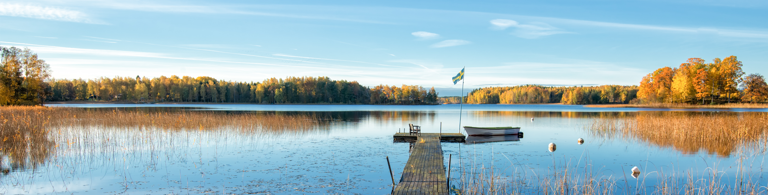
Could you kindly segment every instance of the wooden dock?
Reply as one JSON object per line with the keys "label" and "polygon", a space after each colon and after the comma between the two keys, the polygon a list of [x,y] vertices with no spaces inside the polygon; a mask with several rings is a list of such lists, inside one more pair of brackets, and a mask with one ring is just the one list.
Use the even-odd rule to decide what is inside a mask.
{"label": "wooden dock", "polygon": [[432,133],[423,133],[418,136],[413,149],[405,167],[400,181],[395,188],[393,192],[394,195],[428,194],[449,195],[449,190],[447,185],[446,172],[443,162],[443,152],[441,146],[441,141],[440,134]]}
{"label": "wooden dock", "polygon": [[394,142],[412,142],[416,141],[419,135],[424,136],[432,136],[439,137],[440,141],[447,142],[464,142],[466,137],[463,134],[459,133],[441,133],[443,134],[435,133],[425,133],[417,134],[401,133],[397,133],[392,137],[394,138]]}

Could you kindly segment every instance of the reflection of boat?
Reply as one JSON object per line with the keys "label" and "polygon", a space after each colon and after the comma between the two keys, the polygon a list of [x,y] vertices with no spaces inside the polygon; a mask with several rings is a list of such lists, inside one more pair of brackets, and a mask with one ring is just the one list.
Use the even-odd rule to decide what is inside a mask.
{"label": "reflection of boat", "polygon": [[487,136],[494,135],[514,135],[519,133],[520,129],[520,127],[480,127],[464,126],[464,128],[468,135],[472,136],[477,135],[483,135]]}
{"label": "reflection of boat", "polygon": [[495,142],[515,141],[519,141],[521,136],[517,135],[498,135],[496,136],[467,136],[466,141],[465,143],[470,144],[480,143]]}

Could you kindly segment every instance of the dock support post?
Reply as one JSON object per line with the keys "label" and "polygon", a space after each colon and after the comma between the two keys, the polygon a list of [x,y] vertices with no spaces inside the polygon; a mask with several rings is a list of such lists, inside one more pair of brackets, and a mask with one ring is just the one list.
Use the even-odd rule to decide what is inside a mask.
{"label": "dock support post", "polygon": [[387,161],[389,170],[391,176],[393,187],[396,185],[394,179],[393,173],[391,169],[390,161],[387,155],[386,157]]}
{"label": "dock support post", "polygon": [[447,182],[447,188],[450,189],[450,184],[451,164],[452,154],[449,154],[449,158],[448,171],[448,176],[446,180]]}

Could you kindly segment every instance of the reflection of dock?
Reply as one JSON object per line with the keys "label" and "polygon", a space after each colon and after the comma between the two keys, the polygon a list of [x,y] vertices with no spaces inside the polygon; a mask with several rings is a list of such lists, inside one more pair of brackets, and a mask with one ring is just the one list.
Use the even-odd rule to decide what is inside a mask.
{"label": "reflection of dock", "polygon": [[[412,135],[415,142],[414,147],[403,171],[402,178],[392,193],[396,195],[401,194],[441,194],[448,195],[449,191],[447,187],[446,173],[443,162],[443,153],[440,141],[441,141],[440,134],[434,133],[423,133],[417,137]],[[399,136],[404,139],[412,137],[407,133],[399,133],[394,136],[396,141]],[[455,132],[454,134],[460,135],[463,142],[464,136]],[[453,135],[454,139],[458,139],[457,135]],[[444,139],[447,134],[443,134]]]}
{"label": "reflection of dock", "polygon": [[452,142],[463,142],[465,141],[465,137],[463,134],[459,133],[441,133],[443,134],[435,133],[424,133],[418,134],[400,133],[396,133],[393,137],[395,142],[411,142],[416,141],[418,136],[425,137],[429,136],[430,137],[434,136],[437,140],[438,137],[441,141]]}

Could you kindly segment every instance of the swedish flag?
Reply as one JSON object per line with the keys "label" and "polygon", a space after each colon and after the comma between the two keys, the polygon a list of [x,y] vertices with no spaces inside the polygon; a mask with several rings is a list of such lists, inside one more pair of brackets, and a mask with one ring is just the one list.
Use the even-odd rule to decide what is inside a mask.
{"label": "swedish flag", "polygon": [[452,77],[452,79],[454,83],[454,85],[459,81],[463,79],[464,77],[464,68],[462,68],[462,70],[454,77]]}

